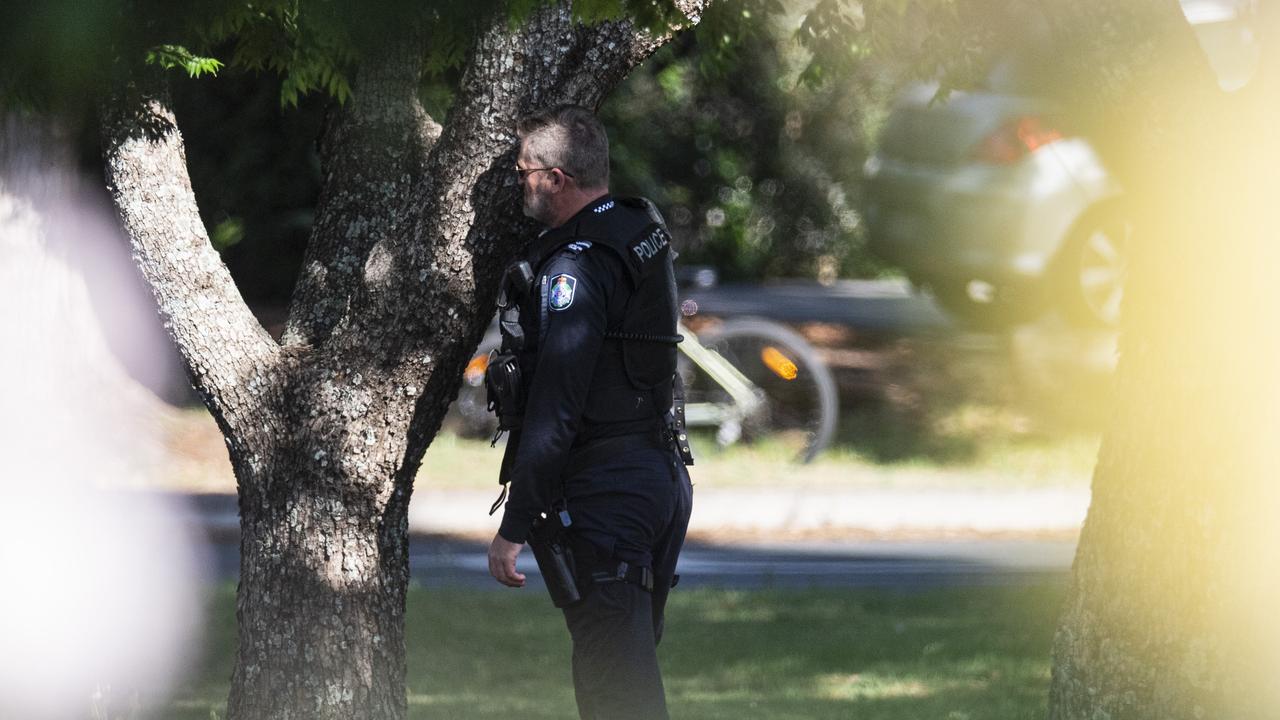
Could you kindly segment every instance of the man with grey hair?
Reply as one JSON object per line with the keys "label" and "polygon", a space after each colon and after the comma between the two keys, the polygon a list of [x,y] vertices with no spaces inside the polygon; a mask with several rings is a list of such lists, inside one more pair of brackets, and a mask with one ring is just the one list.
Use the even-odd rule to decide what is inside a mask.
{"label": "man with grey hair", "polygon": [[508,270],[500,298],[503,351],[490,365],[488,384],[504,428],[510,429],[501,480],[511,493],[489,552],[490,573],[505,586],[522,587],[526,577],[516,570],[516,558],[529,541],[556,606],[562,608],[573,643],[573,679],[582,718],[666,718],[668,712],[655,648],[662,634],[664,609],[690,515],[691,486],[685,465],[690,463],[676,376],[677,312],[671,241],[661,216],[648,200],[611,197],[607,136],[599,120],[586,108],[564,105],[532,115],[519,123],[520,148],[516,163],[525,214],[547,226],[532,245],[530,256]]}

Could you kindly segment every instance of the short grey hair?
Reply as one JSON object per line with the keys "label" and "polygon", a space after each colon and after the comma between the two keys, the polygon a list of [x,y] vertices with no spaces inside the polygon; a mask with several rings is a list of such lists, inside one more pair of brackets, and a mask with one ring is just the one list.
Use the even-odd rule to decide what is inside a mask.
{"label": "short grey hair", "polygon": [[558,167],[573,177],[580,186],[588,188],[607,187],[609,180],[609,147],[607,134],[602,124],[592,111],[582,106],[566,104],[546,109],[522,118],[517,125],[517,133],[531,159],[542,167]]}

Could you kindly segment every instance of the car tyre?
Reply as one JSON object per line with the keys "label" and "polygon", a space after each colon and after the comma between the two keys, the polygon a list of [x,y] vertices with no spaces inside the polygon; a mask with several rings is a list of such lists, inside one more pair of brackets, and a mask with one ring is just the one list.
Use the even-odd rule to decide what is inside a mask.
{"label": "car tyre", "polygon": [[1059,300],[1063,316],[1075,326],[1089,328],[1114,328],[1119,323],[1128,248],[1132,233],[1132,223],[1127,214],[1115,204],[1095,208],[1081,217],[1071,231],[1059,254],[1055,275],[1057,281],[1056,296]]}

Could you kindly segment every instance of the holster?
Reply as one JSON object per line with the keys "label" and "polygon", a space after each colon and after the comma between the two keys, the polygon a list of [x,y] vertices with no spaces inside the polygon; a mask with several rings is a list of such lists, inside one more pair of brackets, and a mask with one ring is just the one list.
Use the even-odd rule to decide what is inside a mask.
{"label": "holster", "polygon": [[535,519],[529,538],[529,544],[554,605],[558,608],[564,608],[580,601],[582,597],[578,586],[576,565],[568,534],[561,521],[560,514],[552,513],[547,517]]}
{"label": "holster", "polygon": [[685,390],[682,378],[677,372],[674,379],[673,390],[673,403],[672,410],[667,419],[667,428],[671,436],[671,443],[685,466],[694,466],[694,459],[691,451],[686,423],[686,412]]}

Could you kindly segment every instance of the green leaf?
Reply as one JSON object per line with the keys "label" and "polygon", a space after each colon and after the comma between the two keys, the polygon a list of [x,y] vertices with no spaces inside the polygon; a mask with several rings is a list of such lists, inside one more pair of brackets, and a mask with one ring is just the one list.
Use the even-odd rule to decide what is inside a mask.
{"label": "green leaf", "polygon": [[233,217],[223,220],[214,227],[210,235],[211,243],[217,251],[221,252],[243,240],[245,233],[243,220],[237,217]]}
{"label": "green leaf", "polygon": [[146,50],[145,60],[147,64],[158,66],[166,70],[180,68],[186,71],[190,77],[197,78],[203,75],[215,75],[225,65],[215,58],[195,55],[181,45],[159,45]]}

